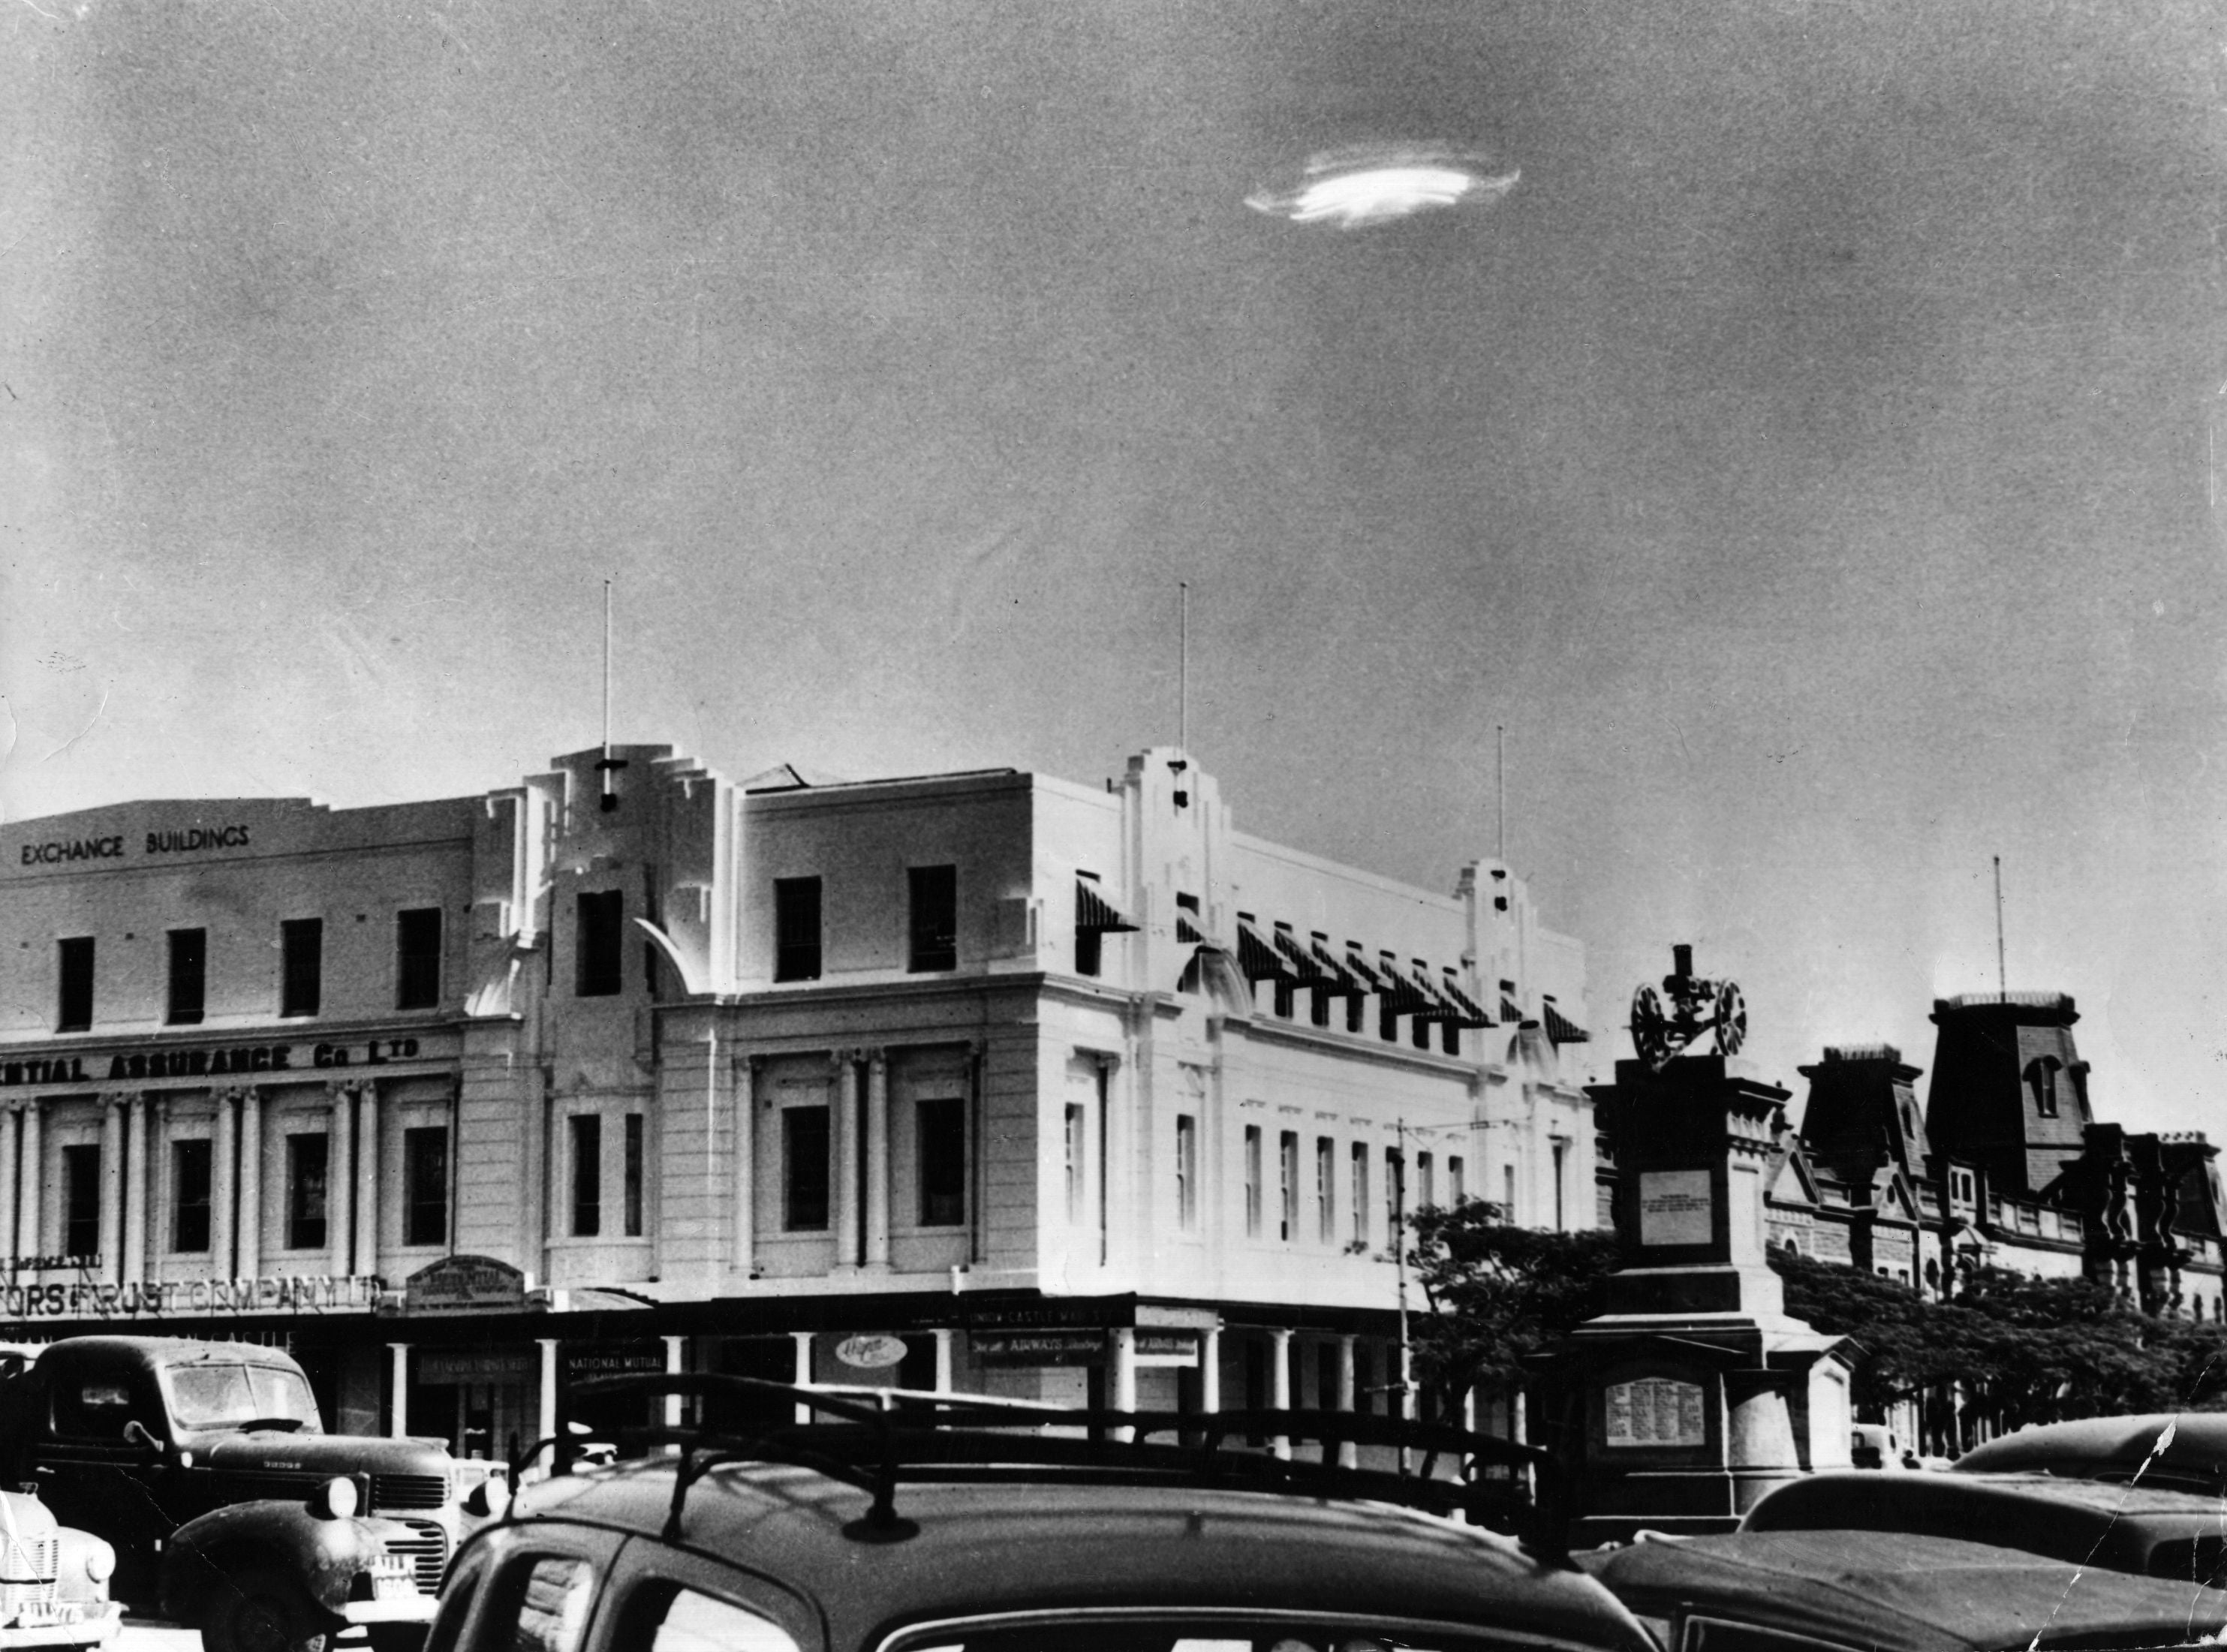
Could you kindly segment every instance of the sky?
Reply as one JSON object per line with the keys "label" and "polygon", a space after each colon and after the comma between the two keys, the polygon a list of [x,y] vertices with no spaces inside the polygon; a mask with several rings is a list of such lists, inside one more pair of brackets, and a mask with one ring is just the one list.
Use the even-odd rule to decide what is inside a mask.
{"label": "sky", "polygon": [[[1496,730],[1506,729],[1507,851],[1550,924],[1587,945],[1599,1076],[1623,1053],[1625,1005],[1681,941],[1747,996],[1757,1073],[1793,1086],[1823,1044],[1887,1040],[1928,1065],[1931,998],[1997,985],[1993,857],[2001,857],[2008,985],[2073,993],[2100,1115],[2145,1129],[2227,1129],[2227,796],[2222,793],[2227,379],[2227,26],[2209,3],[1846,0],[1036,5],[852,0],[845,4],[5,1],[0,53],[0,807],[10,820],[133,798],[309,794],[340,807],[493,788],[600,737],[603,581],[615,581],[615,737],[671,743],[736,777],[786,761],[853,778],[1008,764],[1091,783],[1177,733],[1178,584],[1190,587],[1190,744],[1246,831],[1437,889],[1496,845]],[[1347,222],[1257,209],[1305,182],[1311,158],[1406,149],[1466,157],[1480,186],[1452,207]]]}

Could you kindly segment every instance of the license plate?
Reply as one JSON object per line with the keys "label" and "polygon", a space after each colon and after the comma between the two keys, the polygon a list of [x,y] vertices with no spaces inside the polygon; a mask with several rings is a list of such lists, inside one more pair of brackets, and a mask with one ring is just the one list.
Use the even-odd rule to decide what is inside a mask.
{"label": "license plate", "polygon": [[406,1572],[398,1575],[376,1574],[373,1579],[373,1597],[376,1600],[413,1597],[418,1593],[414,1579]]}

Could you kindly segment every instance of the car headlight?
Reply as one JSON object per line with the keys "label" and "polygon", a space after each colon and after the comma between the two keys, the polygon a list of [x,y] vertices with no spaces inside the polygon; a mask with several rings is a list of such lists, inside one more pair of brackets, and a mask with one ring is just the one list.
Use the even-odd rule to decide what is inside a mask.
{"label": "car headlight", "polygon": [[115,1570],[116,1554],[113,1547],[105,1540],[95,1540],[86,1546],[82,1559],[83,1568],[89,1581],[96,1585],[103,1583],[112,1577]]}
{"label": "car headlight", "polygon": [[354,1481],[346,1477],[336,1477],[323,1483],[309,1500],[309,1511],[321,1519],[345,1519],[353,1515],[358,1508],[358,1493]]}

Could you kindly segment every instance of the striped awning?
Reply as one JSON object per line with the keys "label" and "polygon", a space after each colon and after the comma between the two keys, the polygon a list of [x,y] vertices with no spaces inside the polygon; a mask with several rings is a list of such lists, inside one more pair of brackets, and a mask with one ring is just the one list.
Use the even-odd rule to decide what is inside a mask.
{"label": "striped awning", "polygon": [[1188,945],[1200,945],[1205,943],[1206,936],[1185,913],[1178,911],[1176,922],[1176,934],[1178,943]]}
{"label": "striped awning", "polygon": [[1108,903],[1094,884],[1088,880],[1078,879],[1076,889],[1076,929],[1082,932],[1109,933],[1133,932],[1141,928]]}
{"label": "striped awning", "polygon": [[1279,953],[1286,961],[1296,983],[1316,990],[1335,992],[1337,985],[1333,971],[1326,968],[1315,956],[1311,948],[1298,939],[1289,928],[1279,924],[1273,932],[1273,940]]}
{"label": "striped awning", "polygon": [[1375,970],[1379,994],[1387,1011],[1394,1014],[1413,1014],[1433,1019],[1445,1005],[1415,973],[1401,966],[1390,954],[1384,954]]}
{"label": "striped awning", "polygon": [[1561,1014],[1550,1000],[1544,1005],[1543,1019],[1550,1041],[1556,1045],[1589,1042],[1590,1033]]}
{"label": "striped awning", "polygon": [[1447,1018],[1458,1027],[1473,1029],[1489,1027],[1494,1024],[1492,1019],[1476,1001],[1469,998],[1456,981],[1452,969],[1449,966],[1439,983],[1440,991],[1458,1013]]}
{"label": "striped awning", "polygon": [[1343,962],[1348,973],[1352,977],[1360,993],[1371,993],[1379,990],[1380,983],[1376,966],[1371,963],[1356,946],[1350,947]]}
{"label": "striped awning", "polygon": [[1311,950],[1319,973],[1314,985],[1317,992],[1330,996],[1364,997],[1371,991],[1370,982],[1356,971],[1352,957],[1341,960],[1330,951],[1324,936],[1316,935],[1311,941]]}
{"label": "striped awning", "polygon": [[1271,980],[1296,982],[1300,979],[1279,951],[1252,922],[1241,915],[1238,920],[1238,961],[1246,979],[1251,981]]}
{"label": "striped awning", "polygon": [[1510,997],[1503,993],[1501,998],[1500,1005],[1502,1019],[1512,1024],[1519,1024],[1524,1019],[1520,1005]]}

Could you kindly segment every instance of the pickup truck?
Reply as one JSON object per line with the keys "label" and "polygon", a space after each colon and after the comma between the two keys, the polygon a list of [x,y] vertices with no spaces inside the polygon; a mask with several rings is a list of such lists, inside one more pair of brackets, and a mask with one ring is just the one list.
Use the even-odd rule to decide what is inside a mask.
{"label": "pickup truck", "polygon": [[33,1487],[57,1520],[105,1538],[116,1549],[115,1594],[201,1630],[208,1652],[317,1649],[349,1624],[365,1624],[380,1647],[410,1646],[423,1636],[450,1553],[481,1518],[500,1511],[507,1492],[499,1465],[455,1460],[440,1440],[326,1435],[307,1378],[288,1354],[261,1345],[158,1337],[88,1336],[46,1344],[26,1368],[0,1378],[0,1478]]}

